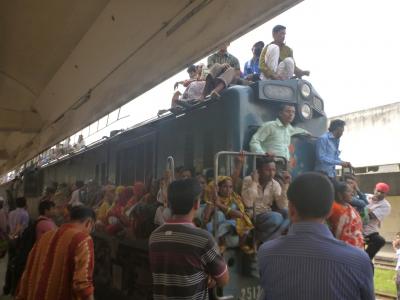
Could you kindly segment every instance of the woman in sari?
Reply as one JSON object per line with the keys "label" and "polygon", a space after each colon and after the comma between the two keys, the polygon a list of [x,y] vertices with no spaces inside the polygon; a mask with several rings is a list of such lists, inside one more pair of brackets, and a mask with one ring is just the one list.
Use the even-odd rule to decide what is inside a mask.
{"label": "woman in sari", "polygon": [[[214,225],[214,220],[217,219],[217,226],[216,237],[217,237],[221,252],[223,252],[226,248],[226,242],[225,237],[230,234],[235,233],[239,236],[239,247],[246,253],[252,253],[253,249],[245,243],[249,232],[249,231],[254,228],[250,218],[245,212],[245,208],[240,196],[233,191],[233,187],[232,178],[227,176],[219,176],[217,181],[218,185],[217,189],[213,188],[215,183],[211,182],[208,187],[208,195],[206,199],[207,206],[204,213],[204,220],[207,225],[208,230],[211,231]],[[218,207],[217,215],[213,217],[214,207]]]}
{"label": "woman in sari", "polygon": [[145,186],[143,182],[139,181],[138,181],[134,183],[133,188],[133,194],[132,196],[127,203],[124,209],[124,212],[126,216],[129,216],[135,204],[137,204],[144,195],[145,193]]}
{"label": "woman in sari", "polygon": [[352,198],[352,189],[346,182],[339,182],[335,184],[335,200],[332,207],[330,216],[328,217],[327,222],[333,234],[336,238],[345,242],[346,243],[364,250],[364,241],[362,231],[362,221],[360,216],[356,209],[351,206],[350,202]]}
{"label": "woman in sari", "polygon": [[110,209],[107,215],[108,223],[106,230],[108,233],[113,234],[120,232],[127,223],[128,218],[124,214],[124,209],[129,199],[132,197],[133,191],[132,187],[118,186],[116,190],[116,201]]}

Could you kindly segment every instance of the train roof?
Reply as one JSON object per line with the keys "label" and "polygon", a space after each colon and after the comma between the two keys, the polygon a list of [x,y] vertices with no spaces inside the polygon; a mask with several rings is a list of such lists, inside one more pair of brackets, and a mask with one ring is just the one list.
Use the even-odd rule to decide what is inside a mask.
{"label": "train roof", "polygon": [[125,136],[130,134],[136,130],[139,130],[143,128],[148,128],[153,126],[158,123],[174,119],[187,114],[190,114],[197,110],[203,109],[215,102],[219,99],[206,99],[206,101],[195,104],[190,107],[178,110],[168,111],[156,117],[151,118],[142,122],[136,124],[126,129],[117,130],[112,134],[108,137],[105,137],[86,146],[80,150],[65,154],[41,166],[41,168],[48,167],[64,161],[81,155],[87,152],[95,149],[102,146],[120,139]]}

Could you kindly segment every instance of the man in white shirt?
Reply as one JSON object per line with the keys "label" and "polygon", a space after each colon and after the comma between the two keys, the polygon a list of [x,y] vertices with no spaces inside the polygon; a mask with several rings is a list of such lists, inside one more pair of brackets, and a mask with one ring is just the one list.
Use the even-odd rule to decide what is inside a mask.
{"label": "man in white shirt", "polygon": [[84,182],[80,180],[77,180],[74,186],[74,191],[72,192],[71,199],[68,204],[72,207],[85,205],[82,203],[81,194],[81,190],[82,190],[84,186]]}
{"label": "man in white shirt", "polygon": [[[245,177],[243,181],[242,192],[242,198],[248,213],[252,215],[254,210],[254,214],[256,234],[259,241],[263,242],[279,234],[287,228],[289,224],[287,217],[287,207],[288,203],[286,193],[291,179],[289,173],[285,173],[284,178],[284,182],[282,187],[274,178],[276,173],[276,166],[274,161],[269,158],[262,158],[257,163],[257,171],[250,176]],[[273,212],[273,207],[275,208]]]}
{"label": "man in white shirt", "polygon": [[372,260],[377,253],[385,244],[385,239],[379,234],[379,230],[383,221],[390,213],[391,209],[391,205],[385,198],[390,189],[389,185],[385,183],[381,182],[376,184],[374,194],[367,196],[369,204],[367,205],[369,217],[369,222],[363,226],[364,234],[367,247],[366,251]]}

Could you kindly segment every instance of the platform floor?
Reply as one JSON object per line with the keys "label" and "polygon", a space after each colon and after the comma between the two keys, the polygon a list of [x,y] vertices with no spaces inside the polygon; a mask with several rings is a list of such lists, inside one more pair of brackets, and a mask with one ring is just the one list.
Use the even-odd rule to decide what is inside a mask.
{"label": "platform floor", "polygon": [[13,298],[10,296],[6,296],[2,295],[2,289],[4,282],[5,275],[7,264],[7,256],[1,259],[0,260],[0,296],[0,300],[10,300]]}
{"label": "platform floor", "polygon": [[[396,258],[395,253],[390,243],[387,243],[376,256],[379,259],[384,259],[388,261],[391,260],[395,261]],[[5,258],[0,259],[0,293],[2,293],[2,288],[4,281],[5,274],[7,263],[7,257],[3,257]],[[0,295],[0,300],[12,300],[12,296],[8,296]],[[386,298],[383,298],[378,297],[375,299],[379,300],[382,299],[382,300]]]}
{"label": "platform floor", "polygon": [[390,243],[386,243],[384,247],[380,250],[376,256],[376,258],[395,262],[397,258],[396,257],[395,252],[392,247],[392,244]]}

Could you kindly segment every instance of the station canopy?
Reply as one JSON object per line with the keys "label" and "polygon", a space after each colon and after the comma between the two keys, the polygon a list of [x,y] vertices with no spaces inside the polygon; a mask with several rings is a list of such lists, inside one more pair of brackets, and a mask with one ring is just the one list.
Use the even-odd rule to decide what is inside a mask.
{"label": "station canopy", "polygon": [[53,145],[153,87],[214,50],[223,42],[232,40],[297,4],[301,0],[149,0],[145,1],[133,0],[44,0],[38,1],[17,0],[0,2],[0,174],[13,169]]}

